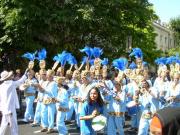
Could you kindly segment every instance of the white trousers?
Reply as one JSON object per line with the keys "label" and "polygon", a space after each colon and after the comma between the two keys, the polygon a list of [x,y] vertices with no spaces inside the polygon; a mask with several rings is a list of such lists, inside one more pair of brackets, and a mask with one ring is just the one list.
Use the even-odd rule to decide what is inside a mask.
{"label": "white trousers", "polygon": [[18,129],[17,118],[16,111],[11,114],[8,114],[4,115],[3,113],[1,124],[0,131],[0,135],[5,135],[8,125],[8,123],[10,127],[10,131],[11,135],[18,135]]}

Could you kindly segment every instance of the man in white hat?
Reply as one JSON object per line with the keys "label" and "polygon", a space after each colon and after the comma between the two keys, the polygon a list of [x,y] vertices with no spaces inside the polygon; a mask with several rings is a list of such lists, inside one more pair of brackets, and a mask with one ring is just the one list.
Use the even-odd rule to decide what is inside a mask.
{"label": "man in white hat", "polygon": [[26,77],[27,69],[25,73],[22,77],[22,78],[16,81],[13,81],[14,76],[13,72],[3,71],[0,75],[1,78],[0,79],[1,83],[0,88],[0,111],[2,111],[2,119],[0,129],[0,135],[5,135],[5,134],[8,124],[10,125],[11,135],[18,135],[18,129],[17,120],[16,109],[20,108],[19,107],[19,103],[16,91],[17,86],[18,87],[25,81]]}

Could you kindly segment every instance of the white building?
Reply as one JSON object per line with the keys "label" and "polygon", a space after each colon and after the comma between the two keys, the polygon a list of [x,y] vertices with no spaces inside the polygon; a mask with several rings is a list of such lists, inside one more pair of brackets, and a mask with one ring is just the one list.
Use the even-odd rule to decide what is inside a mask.
{"label": "white building", "polygon": [[163,51],[167,51],[168,49],[176,47],[176,43],[174,35],[174,32],[170,29],[168,28],[166,24],[161,24],[159,20],[158,22],[154,22],[153,25],[155,32],[157,35],[155,40],[157,47],[157,49],[159,49]]}

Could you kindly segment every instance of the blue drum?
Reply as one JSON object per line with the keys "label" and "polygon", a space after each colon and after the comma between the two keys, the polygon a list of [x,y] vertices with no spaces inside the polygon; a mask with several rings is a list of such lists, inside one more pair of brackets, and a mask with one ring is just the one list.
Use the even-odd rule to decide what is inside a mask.
{"label": "blue drum", "polygon": [[130,101],[129,104],[128,102],[126,106],[128,114],[131,115],[136,115],[139,111],[139,107],[135,101]]}

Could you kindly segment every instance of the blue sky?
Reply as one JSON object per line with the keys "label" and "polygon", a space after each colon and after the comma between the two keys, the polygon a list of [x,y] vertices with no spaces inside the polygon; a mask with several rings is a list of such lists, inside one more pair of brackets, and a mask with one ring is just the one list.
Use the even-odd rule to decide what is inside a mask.
{"label": "blue sky", "polygon": [[173,18],[180,16],[180,0],[149,0],[150,3],[154,4],[154,9],[157,15],[158,15],[162,22],[165,22],[168,23],[172,17]]}

